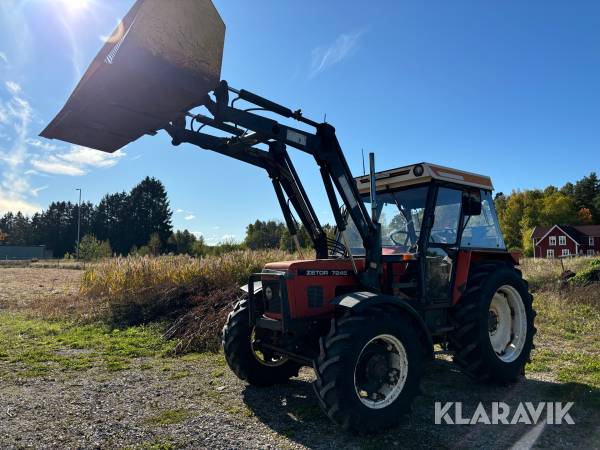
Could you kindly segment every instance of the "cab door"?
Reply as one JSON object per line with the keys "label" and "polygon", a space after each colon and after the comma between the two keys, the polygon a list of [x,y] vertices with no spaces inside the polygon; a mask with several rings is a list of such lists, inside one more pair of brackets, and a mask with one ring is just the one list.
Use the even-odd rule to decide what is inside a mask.
{"label": "cab door", "polygon": [[433,224],[430,231],[427,245],[424,280],[425,284],[424,292],[429,303],[451,303],[451,287],[459,245],[459,226],[461,222],[463,190],[459,188],[438,186],[433,211]]}

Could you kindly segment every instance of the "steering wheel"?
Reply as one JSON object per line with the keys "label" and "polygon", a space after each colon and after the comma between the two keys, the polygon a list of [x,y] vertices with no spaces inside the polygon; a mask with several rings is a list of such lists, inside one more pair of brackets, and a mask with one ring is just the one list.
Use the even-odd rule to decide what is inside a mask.
{"label": "steering wheel", "polygon": [[[395,245],[402,246],[408,246],[409,239],[409,235],[407,231],[401,230],[396,230],[392,232],[391,232],[388,237]],[[405,243],[401,243],[397,241],[394,237],[394,236],[403,234],[404,235],[405,235],[404,242]]]}

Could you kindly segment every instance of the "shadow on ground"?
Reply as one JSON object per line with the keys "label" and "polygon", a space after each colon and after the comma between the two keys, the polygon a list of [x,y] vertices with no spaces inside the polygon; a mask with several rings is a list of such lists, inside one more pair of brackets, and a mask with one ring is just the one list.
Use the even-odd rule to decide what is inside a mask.
{"label": "shadow on ground", "polygon": [[[541,447],[546,448],[597,448],[600,438],[600,390],[584,384],[572,383],[561,384],[531,379],[524,379],[514,385],[502,387],[473,383],[455,369],[451,363],[443,360],[437,360],[431,363],[422,385],[424,394],[416,398],[412,415],[405,417],[397,428],[376,436],[358,436],[343,432],[330,422],[322,412],[314,396],[310,382],[296,379],[287,384],[270,388],[259,388],[247,386],[243,394],[244,401],[261,422],[299,444],[314,448],[364,448],[369,449],[403,447],[408,448],[519,448]],[[506,402],[511,408],[510,418],[520,402],[576,402],[569,412],[576,424],[546,425],[543,419],[536,425],[519,424],[513,425],[435,425],[434,420],[435,402],[459,402],[463,403],[463,417],[471,417],[480,401],[490,416],[492,402]]]}

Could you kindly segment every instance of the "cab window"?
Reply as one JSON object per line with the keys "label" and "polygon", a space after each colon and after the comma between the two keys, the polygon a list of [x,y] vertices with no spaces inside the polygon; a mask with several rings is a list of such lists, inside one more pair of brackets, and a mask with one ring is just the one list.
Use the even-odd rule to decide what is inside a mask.
{"label": "cab window", "polygon": [[492,197],[491,192],[482,190],[481,193],[482,203],[481,214],[476,216],[464,216],[464,228],[461,240],[461,247],[465,247],[491,249],[505,249],[505,245],[501,233]]}
{"label": "cab window", "polygon": [[459,220],[460,220],[462,196],[462,191],[455,189],[443,187],[438,189],[434,215],[434,221],[430,236],[429,242],[433,244],[437,243],[449,245],[456,244]]}

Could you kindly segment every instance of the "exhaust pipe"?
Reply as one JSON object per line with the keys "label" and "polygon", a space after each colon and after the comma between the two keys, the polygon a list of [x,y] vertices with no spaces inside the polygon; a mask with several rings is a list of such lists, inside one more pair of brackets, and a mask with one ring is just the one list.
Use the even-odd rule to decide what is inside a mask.
{"label": "exhaust pipe", "polygon": [[201,104],[204,97],[219,84],[224,43],[225,26],[219,14],[210,0],[137,0],[90,65],[63,108],[39,136],[51,139],[57,139],[111,153],[146,134],[153,134],[184,113]]}

